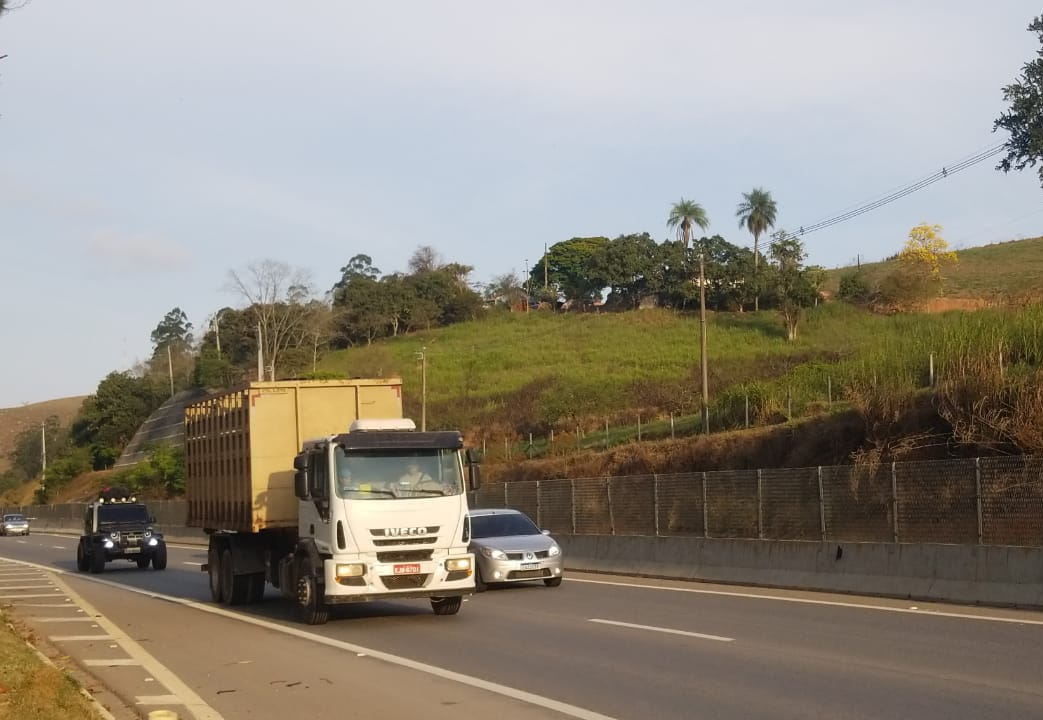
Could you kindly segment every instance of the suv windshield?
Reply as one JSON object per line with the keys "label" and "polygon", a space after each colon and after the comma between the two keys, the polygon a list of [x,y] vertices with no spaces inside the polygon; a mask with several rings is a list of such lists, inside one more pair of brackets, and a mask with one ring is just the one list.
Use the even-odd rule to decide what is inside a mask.
{"label": "suv windshield", "polygon": [[453,449],[420,449],[391,453],[387,450],[345,453],[339,445],[335,450],[336,489],[338,497],[355,500],[391,500],[403,498],[433,497],[459,494],[464,491],[458,456]]}
{"label": "suv windshield", "polygon": [[149,522],[149,516],[145,506],[140,504],[134,505],[117,505],[103,505],[98,508],[98,520],[99,524],[132,524],[147,525]]}
{"label": "suv windshield", "polygon": [[541,534],[540,530],[527,516],[519,514],[494,514],[490,515],[471,515],[472,538],[483,538]]}

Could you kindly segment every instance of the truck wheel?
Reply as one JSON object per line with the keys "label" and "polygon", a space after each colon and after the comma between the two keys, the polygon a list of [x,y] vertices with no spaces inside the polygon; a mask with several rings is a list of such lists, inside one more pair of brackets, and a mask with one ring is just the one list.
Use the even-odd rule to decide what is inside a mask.
{"label": "truck wheel", "polygon": [[262,601],[264,596],[266,579],[265,573],[262,572],[249,575],[249,589],[247,595],[247,603],[252,604],[257,603]]}
{"label": "truck wheel", "polygon": [[461,607],[462,603],[462,596],[452,596],[454,597],[431,598],[432,609],[436,615],[453,615],[457,614]]}
{"label": "truck wheel", "polygon": [[157,548],[151,559],[153,569],[158,571],[166,569],[167,563],[167,549],[165,544],[160,544]]}
{"label": "truck wheel", "polygon": [[90,572],[96,574],[102,573],[105,568],[105,559],[104,550],[100,544],[95,544],[90,555]]}
{"label": "truck wheel", "polygon": [[222,601],[227,605],[239,605],[244,603],[247,597],[248,589],[248,576],[242,575],[235,575],[231,550],[226,548],[222,554],[220,568],[221,572],[220,576]]}
{"label": "truck wheel", "polygon": [[85,552],[84,543],[80,542],[77,547],[77,556],[76,560],[77,564],[77,571],[84,572],[90,569],[90,559]]}
{"label": "truck wheel", "polygon": [[321,587],[314,575],[310,573],[310,568],[305,568],[309,572],[300,576],[297,582],[297,613],[300,620],[309,625],[318,625],[325,624],[329,618],[329,609],[323,601],[321,594]]}
{"label": "truck wheel", "polygon": [[210,547],[208,550],[208,572],[209,586],[213,603],[222,603],[221,581],[220,554],[216,547]]}

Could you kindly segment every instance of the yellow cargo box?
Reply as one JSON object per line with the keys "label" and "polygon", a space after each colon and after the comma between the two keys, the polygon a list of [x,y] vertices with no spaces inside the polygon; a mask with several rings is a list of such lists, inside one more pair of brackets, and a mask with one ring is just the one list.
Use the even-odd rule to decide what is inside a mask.
{"label": "yellow cargo box", "polygon": [[304,440],[347,432],[352,421],[362,418],[402,418],[401,378],[254,382],[241,388],[208,396],[186,407],[185,420],[186,495],[188,502],[188,526],[217,530],[256,532],[266,529],[297,527],[297,499],[294,493],[293,457],[300,452]]}

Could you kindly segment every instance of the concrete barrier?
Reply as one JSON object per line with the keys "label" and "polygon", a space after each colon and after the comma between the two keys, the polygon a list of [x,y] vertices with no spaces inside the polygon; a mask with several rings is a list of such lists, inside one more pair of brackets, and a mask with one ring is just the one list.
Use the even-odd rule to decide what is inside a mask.
{"label": "concrete barrier", "polygon": [[555,535],[565,554],[567,569],[722,583],[826,591],[975,604],[1043,608],[1043,548],[961,545],[772,541],[676,537],[612,536],[598,535],[586,536]]}

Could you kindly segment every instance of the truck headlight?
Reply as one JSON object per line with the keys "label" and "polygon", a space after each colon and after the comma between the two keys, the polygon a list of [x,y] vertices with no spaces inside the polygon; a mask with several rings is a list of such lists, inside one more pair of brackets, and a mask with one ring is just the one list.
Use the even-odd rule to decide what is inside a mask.
{"label": "truck headlight", "polygon": [[471,569],[471,558],[452,558],[445,561],[445,569],[450,572],[457,571],[466,571]]}
{"label": "truck headlight", "polygon": [[359,577],[364,575],[366,570],[366,565],[362,563],[347,563],[345,564],[337,564],[335,568],[335,574],[337,578],[350,577]]}
{"label": "truck headlight", "polygon": [[553,544],[548,551],[548,555],[552,557],[560,555],[561,551],[559,546]]}
{"label": "truck headlight", "polygon": [[497,549],[491,548],[482,547],[481,550],[482,554],[490,558],[498,560],[507,560],[507,555],[502,551]]}

